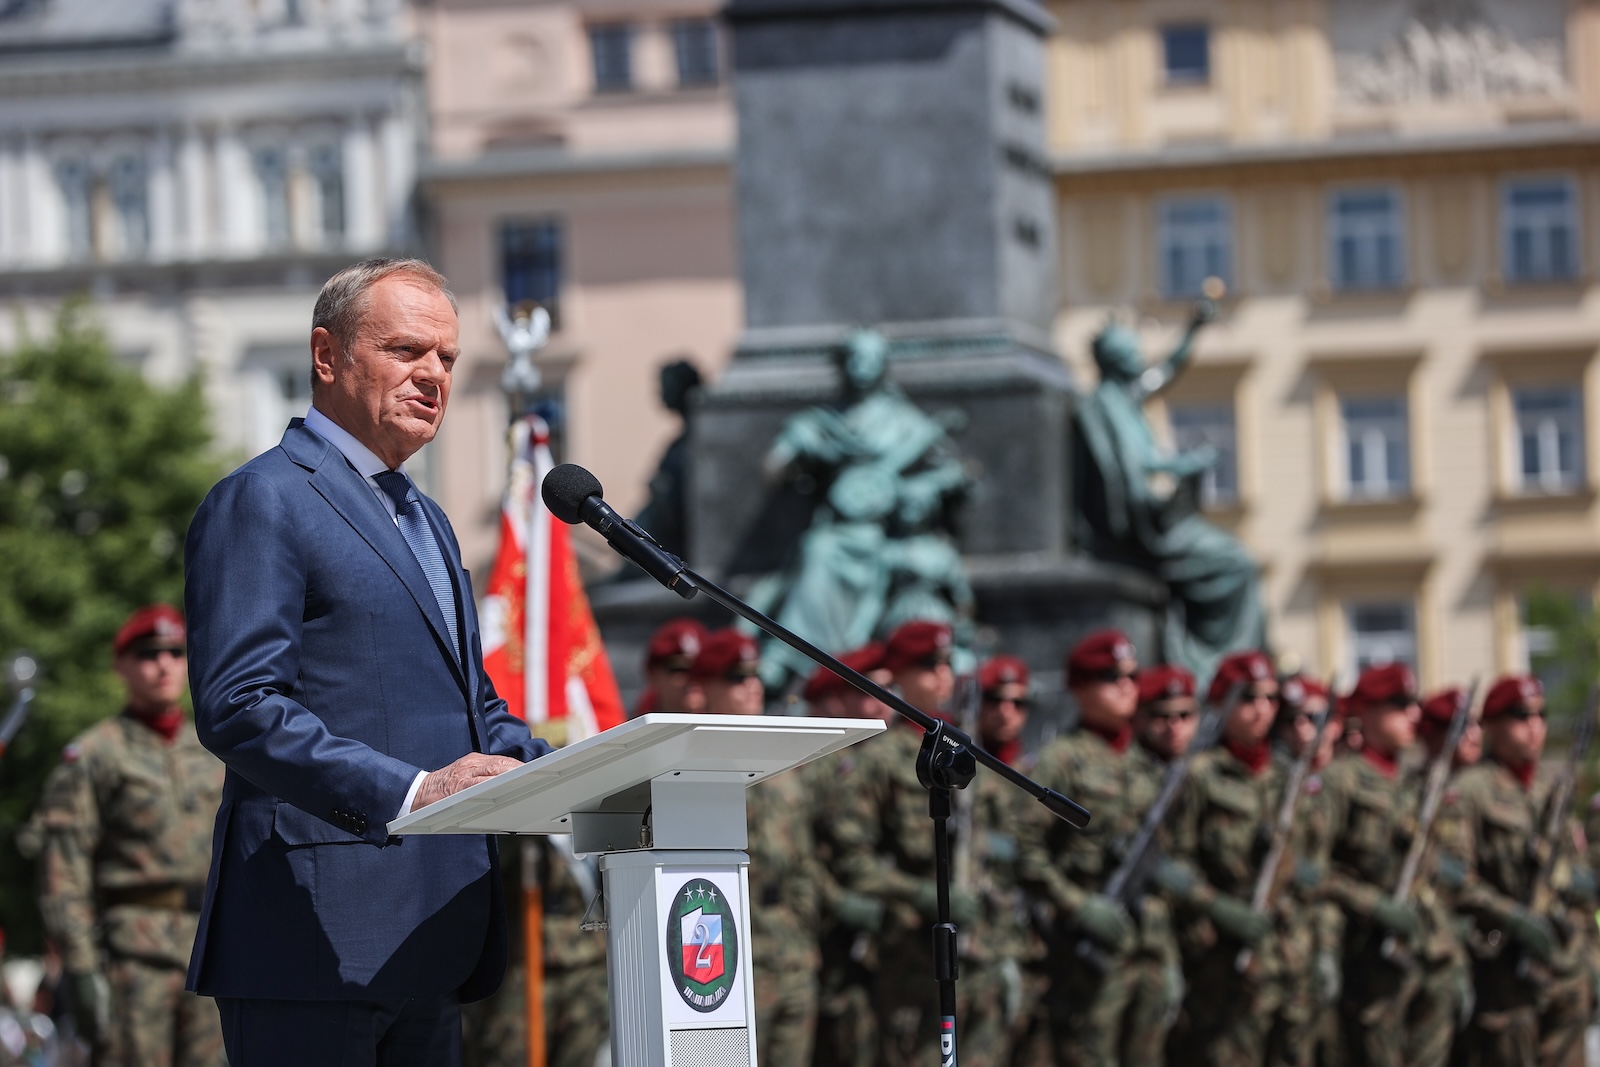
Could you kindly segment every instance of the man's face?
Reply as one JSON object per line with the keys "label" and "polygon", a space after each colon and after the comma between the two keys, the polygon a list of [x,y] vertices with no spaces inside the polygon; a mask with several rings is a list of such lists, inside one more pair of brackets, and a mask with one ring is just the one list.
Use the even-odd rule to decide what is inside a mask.
{"label": "man's face", "polygon": [[1546,723],[1543,715],[1545,704],[1543,697],[1537,696],[1528,700],[1524,706],[1498,715],[1485,724],[1484,731],[1491,752],[1501,762],[1516,766],[1523,766],[1537,761],[1541,756],[1546,737]]}
{"label": "man's face", "polygon": [[947,654],[937,654],[920,663],[910,665],[895,673],[894,681],[906,701],[923,712],[932,714],[946,708],[953,694],[954,686],[954,676]]}
{"label": "man's face", "polygon": [[1195,699],[1191,696],[1178,696],[1140,706],[1135,717],[1135,728],[1145,746],[1163,759],[1170,761],[1182,757],[1192,742],[1198,723]]}
{"label": "man's face", "polygon": [[[877,719],[888,723],[896,718],[896,713],[876,698],[860,692],[852,687],[845,691],[842,698],[846,709],[846,717],[865,719]],[[868,678],[881,686],[886,688],[892,684],[894,679],[891,672],[882,668],[866,673]]]}
{"label": "man's face", "polygon": [[708,680],[702,686],[705,696],[705,713],[717,715],[762,715],[764,699],[764,687],[758,675],[751,675],[736,680],[728,677]]}
{"label": "man's face", "polygon": [[1361,730],[1364,746],[1384,756],[1392,757],[1410,746],[1415,740],[1421,717],[1420,705],[1415,699],[1401,696],[1365,709],[1361,715]]}
{"label": "man's face", "polygon": [[1020,738],[1028,717],[1028,695],[1026,687],[1017,683],[1007,683],[984,695],[980,706],[978,723],[981,743],[989,750],[1014,742]]}
{"label": "man's face", "polygon": [[1136,681],[1138,666],[1136,660],[1122,660],[1113,668],[1072,689],[1084,724],[1110,730],[1118,730],[1130,723],[1137,707],[1138,691]]}
{"label": "man's face", "polygon": [[128,649],[116,658],[114,668],[124,682],[128,706],[137,711],[159,712],[178,704],[186,683],[187,664],[183,649],[168,646]]}
{"label": "man's face", "polygon": [[348,350],[323,327],[312,331],[313,368],[317,382],[315,405],[393,469],[433,439],[443,420],[450,392],[452,370],[459,352],[457,316],[443,293],[401,275],[391,275],[374,284],[365,294],[364,312]]}
{"label": "man's face", "polygon": [[647,670],[647,683],[656,695],[656,710],[663,712],[680,713],[697,713],[703,711],[705,706],[705,696],[701,688],[692,684],[687,668],[677,667],[655,666]]}
{"label": "man's face", "polygon": [[1345,727],[1345,720],[1334,714],[1329,720],[1324,730],[1322,742],[1312,762],[1313,769],[1320,770],[1331,762],[1338,750]]}
{"label": "man's face", "polygon": [[1274,678],[1256,679],[1245,689],[1230,715],[1224,728],[1224,737],[1235,744],[1243,746],[1254,746],[1264,741],[1270,731],[1277,709],[1278,683]]}
{"label": "man's face", "polygon": [[1458,768],[1474,765],[1482,759],[1484,744],[1484,735],[1482,725],[1474,719],[1469,721],[1464,729],[1454,757],[1454,766]]}

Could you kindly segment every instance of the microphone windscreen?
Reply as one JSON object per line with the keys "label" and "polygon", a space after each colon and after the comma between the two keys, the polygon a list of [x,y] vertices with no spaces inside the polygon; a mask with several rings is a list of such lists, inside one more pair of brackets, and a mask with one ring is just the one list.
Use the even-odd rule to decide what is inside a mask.
{"label": "microphone windscreen", "polygon": [[585,468],[571,463],[556,466],[545,476],[541,488],[541,496],[546,506],[555,517],[568,524],[580,523],[580,509],[585,500],[592,496],[603,496],[603,488],[597,478]]}

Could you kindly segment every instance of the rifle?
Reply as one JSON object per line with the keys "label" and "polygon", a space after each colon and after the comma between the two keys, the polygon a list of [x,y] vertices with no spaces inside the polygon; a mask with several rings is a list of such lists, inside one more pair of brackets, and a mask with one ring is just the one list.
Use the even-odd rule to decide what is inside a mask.
{"label": "rifle", "polygon": [[4,720],[0,722],[0,756],[5,752],[27,719],[36,690],[29,684],[37,672],[37,663],[29,656],[22,654],[12,659],[8,666],[8,673],[11,679],[18,687],[11,707]]}
{"label": "rifle", "polygon": [[[1429,767],[1415,831],[1402,866],[1400,876],[1390,899],[1399,904],[1409,903],[1450,773],[1456,750],[1470,720],[1480,679],[1474,678],[1470,686],[1460,696],[1442,747]],[[1392,933],[1386,936],[1380,946],[1380,955],[1386,960],[1395,961],[1399,951],[1399,939]]]}
{"label": "rifle", "polygon": [[[1312,763],[1321,746],[1325,731],[1333,711],[1330,685],[1329,705],[1316,719],[1314,737],[1295,760],[1285,784],[1267,854],[1254,886],[1251,899],[1251,911],[1257,914],[1266,914],[1272,902],[1272,892],[1276,884],[1278,871],[1286,854],[1293,829],[1294,816]],[[1244,974],[1249,968],[1253,959],[1253,948],[1245,945],[1235,958],[1236,973]]]}
{"label": "rifle", "polygon": [[[1244,689],[1244,682],[1232,685],[1221,704],[1208,705],[1190,745],[1183,756],[1168,765],[1159,793],[1125,852],[1121,861],[1104,886],[1102,893],[1126,908],[1140,893],[1158,857],[1156,838],[1188,775],[1193,758],[1220,740],[1223,727]],[[1098,945],[1084,937],[1076,944],[1076,954],[1104,972],[1110,969],[1112,961]]]}
{"label": "rifle", "polygon": [[[1547,804],[1547,815],[1543,832],[1533,845],[1539,861],[1538,871],[1523,904],[1536,914],[1544,914],[1552,910],[1555,896],[1552,879],[1561,850],[1563,831],[1569,816],[1578,774],[1593,737],[1597,709],[1600,705],[1600,683],[1591,686],[1583,713],[1575,725],[1575,735],[1567,760],[1553,786]],[[1529,966],[1525,955],[1518,965],[1518,974],[1525,976]]]}

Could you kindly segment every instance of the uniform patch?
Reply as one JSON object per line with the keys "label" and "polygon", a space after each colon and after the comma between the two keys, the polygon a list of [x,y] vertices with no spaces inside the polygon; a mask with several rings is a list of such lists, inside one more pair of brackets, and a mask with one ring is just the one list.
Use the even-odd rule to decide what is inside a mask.
{"label": "uniform patch", "polygon": [[68,763],[73,763],[79,760],[82,754],[81,749],[77,743],[68,744],[63,750],[62,755],[63,762]]}
{"label": "uniform patch", "polygon": [[679,994],[688,1006],[701,1013],[712,1012],[721,1007],[732,991],[738,966],[739,951],[736,920],[729,902],[713,883],[703,878],[694,878],[680,887],[666,925],[666,948],[669,971]]}

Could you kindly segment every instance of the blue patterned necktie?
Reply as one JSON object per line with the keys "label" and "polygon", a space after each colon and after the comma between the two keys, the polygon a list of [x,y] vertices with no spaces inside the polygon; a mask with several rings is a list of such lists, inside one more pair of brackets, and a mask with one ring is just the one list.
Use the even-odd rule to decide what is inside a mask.
{"label": "blue patterned necktie", "polygon": [[404,473],[392,470],[375,474],[374,481],[395,503],[399,530],[416,558],[435,596],[447,626],[453,656],[459,661],[460,651],[457,616],[452,581],[439,545],[425,516],[413,484]]}

